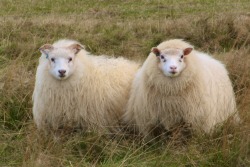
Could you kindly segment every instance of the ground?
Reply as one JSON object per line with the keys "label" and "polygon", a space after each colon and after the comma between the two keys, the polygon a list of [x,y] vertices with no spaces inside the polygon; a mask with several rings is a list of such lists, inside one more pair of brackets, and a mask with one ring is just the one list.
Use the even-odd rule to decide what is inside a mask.
{"label": "ground", "polygon": [[[0,7],[0,135],[0,166],[113,166],[233,166],[250,166],[250,20],[250,0],[190,0],[186,1],[158,0],[154,1],[146,0],[135,1],[131,0],[73,0],[69,1],[65,0],[0,0]],[[227,123],[211,136],[207,136],[203,134],[194,134],[185,144],[177,142],[179,139],[151,141],[147,143],[129,138],[118,137],[114,140],[106,136],[101,136],[92,132],[77,132],[57,137],[51,135],[47,136],[37,131],[32,118],[32,94],[34,86],[34,77],[40,54],[38,48],[46,43],[51,43],[62,38],[76,39],[85,45],[87,50],[96,55],[105,54],[116,57],[123,56],[135,61],[143,62],[152,48],[165,40],[175,38],[182,38],[194,45],[195,49],[212,54],[215,58],[221,60],[226,66],[233,84],[237,100],[237,105],[242,121],[241,125],[234,127]]]}

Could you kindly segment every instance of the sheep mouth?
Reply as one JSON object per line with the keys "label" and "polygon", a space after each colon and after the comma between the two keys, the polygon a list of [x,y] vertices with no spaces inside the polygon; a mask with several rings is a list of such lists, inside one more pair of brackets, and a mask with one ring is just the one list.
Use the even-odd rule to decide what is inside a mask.
{"label": "sheep mouth", "polygon": [[169,74],[170,77],[176,77],[180,74],[176,71],[170,71]]}
{"label": "sheep mouth", "polygon": [[59,74],[59,77],[62,78],[66,77],[66,75],[64,74]]}
{"label": "sheep mouth", "polygon": [[178,72],[174,71],[170,71],[171,72],[169,73],[174,75]]}

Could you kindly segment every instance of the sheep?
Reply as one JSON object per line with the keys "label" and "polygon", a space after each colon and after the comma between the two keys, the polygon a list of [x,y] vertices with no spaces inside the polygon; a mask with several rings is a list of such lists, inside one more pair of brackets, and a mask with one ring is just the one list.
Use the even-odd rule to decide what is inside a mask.
{"label": "sheep", "polygon": [[103,55],[97,56],[92,55],[83,48],[85,47],[78,42],[73,40],[64,39],[56,42],[53,45],[49,44],[45,44],[39,49],[42,54],[39,60],[39,64],[37,68],[35,86],[33,94],[33,113],[34,121],[38,129],[47,132],[55,131],[59,129],[81,128],[87,131],[92,130],[103,133],[108,132],[113,132],[119,130],[119,121],[124,111],[125,106],[129,97],[129,93],[133,78],[139,66],[136,62],[130,61],[121,57],[117,58],[114,58]]}
{"label": "sheep", "polygon": [[[222,63],[208,55],[204,53],[194,50],[192,45],[180,39],[173,39],[161,43],[156,47],[152,48],[151,52],[136,75],[132,85],[130,97],[127,106],[127,110],[123,116],[123,121],[129,126],[137,129],[142,135],[150,137],[152,135],[151,131],[159,124],[167,131],[175,125],[183,121],[192,127],[193,130],[210,134],[216,125],[224,121],[236,112],[236,104],[233,89],[227,71]],[[238,120],[237,114],[235,114],[235,119]]]}

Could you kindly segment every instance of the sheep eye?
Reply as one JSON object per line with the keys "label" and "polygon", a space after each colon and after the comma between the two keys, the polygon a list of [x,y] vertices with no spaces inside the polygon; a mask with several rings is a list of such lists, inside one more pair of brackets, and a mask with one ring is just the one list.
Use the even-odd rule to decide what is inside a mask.
{"label": "sheep eye", "polygon": [[50,61],[55,62],[55,59],[53,58],[50,59],[52,60]]}
{"label": "sheep eye", "polygon": [[69,58],[69,62],[73,61],[72,60],[72,58]]}
{"label": "sheep eye", "polygon": [[164,59],[164,57],[165,56],[161,55],[161,59]]}
{"label": "sheep eye", "polygon": [[181,59],[185,56],[181,55]]}

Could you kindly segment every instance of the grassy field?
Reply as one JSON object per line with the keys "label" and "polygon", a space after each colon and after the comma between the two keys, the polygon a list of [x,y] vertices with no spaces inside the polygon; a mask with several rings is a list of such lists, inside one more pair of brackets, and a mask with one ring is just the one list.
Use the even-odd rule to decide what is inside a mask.
{"label": "grassy field", "polygon": [[[0,166],[39,166],[43,167],[56,166],[159,166],[183,166],[187,167],[194,166],[221,166],[243,167],[250,166],[250,0],[182,0],[178,1],[168,0],[141,0],[137,1],[129,0],[42,0],[0,0]],[[32,102],[31,98],[34,86],[34,80],[36,68],[40,54],[38,48],[46,43],[51,43],[62,38],[76,39],[86,46],[87,50],[96,55],[103,54],[115,56],[123,56],[136,61],[144,61],[152,47],[167,39],[176,38],[182,38],[193,44],[197,50],[210,53],[226,64],[233,84],[237,100],[237,107],[243,121],[239,128],[226,125],[214,135],[209,137],[201,134],[196,134],[185,144],[178,143],[178,139],[166,141],[160,140],[144,143],[135,140],[122,138],[112,139],[92,133],[79,132],[62,136],[60,139],[38,133],[32,119]]]}

